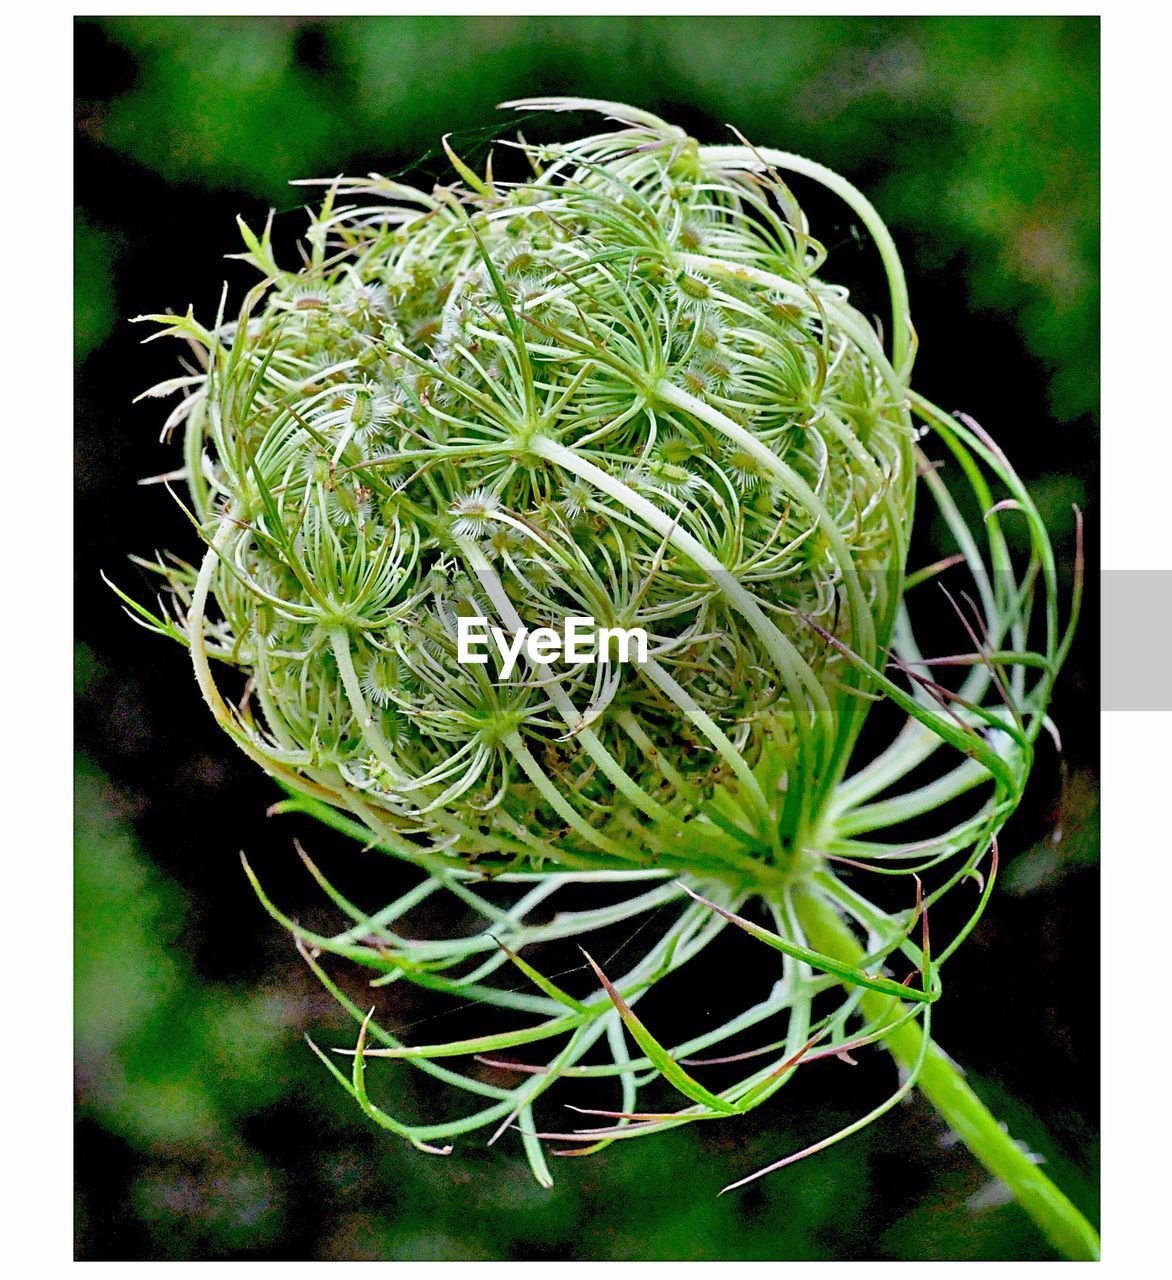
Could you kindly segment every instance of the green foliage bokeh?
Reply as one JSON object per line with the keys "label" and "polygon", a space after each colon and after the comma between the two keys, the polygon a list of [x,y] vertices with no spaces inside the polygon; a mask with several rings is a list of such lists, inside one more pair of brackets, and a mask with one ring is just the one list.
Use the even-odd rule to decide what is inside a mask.
{"label": "green foliage bokeh", "polygon": [[[1036,491],[1060,541],[1088,484],[1069,461],[1092,451],[1097,404],[1098,23],[1080,19],[616,18],[153,18],[94,19],[83,47],[99,49],[105,65],[82,70],[77,127],[84,146],[192,201],[211,196],[297,209],[290,179],[375,167],[445,176],[438,135],[450,131],[474,143],[506,131],[494,104],[515,96],[559,91],[633,102],[682,122],[729,121],[750,138],[813,156],[857,181],[881,210],[912,269],[914,313],[917,275],[971,314],[998,316],[1033,360],[1053,439],[1062,451],[1034,468]],[[842,1258],[1047,1258],[1046,1246],[1014,1206],[967,1207],[984,1180],[963,1153],[943,1152],[925,1111],[903,1118],[901,1158],[920,1161],[907,1193],[876,1201],[891,1161],[894,1121],[763,1183],[749,1198],[714,1198],[731,1151],[676,1132],[655,1143],[622,1144],[596,1161],[572,1161],[552,1193],[537,1188],[511,1150],[470,1151],[463,1166],[425,1158],[368,1129],[321,1076],[299,1035],[332,1017],[305,986],[286,986],[297,961],[270,959],[264,982],[208,982],[185,942],[209,925],[133,834],[133,788],[115,786],[83,755],[77,779],[77,1035],[81,1121],[117,1154],[122,1235],[109,1228],[98,1187],[80,1185],[78,1246],[81,1257],[164,1257],[759,1259]],[[76,356],[83,369],[109,357],[127,310],[122,271],[130,247],[109,203],[91,209],[82,190],[76,230]],[[823,1112],[769,1117],[776,1130],[737,1135],[737,1160],[770,1159],[842,1123],[840,1092]],[[306,1119],[297,1160],[273,1153],[268,1132]],[[224,881],[237,876],[231,830],[208,843]],[[109,653],[79,656],[82,685],[109,678]],[[1055,856],[1048,848],[1018,869],[1019,883],[1044,880]],[[1094,823],[1084,815],[1076,825],[1079,863],[1093,861]],[[318,1216],[310,1254],[291,1252],[308,1210]],[[159,287],[165,295],[167,254],[182,254],[159,223]],[[117,411],[147,382],[130,369]],[[1005,1119],[1028,1133],[1030,1118],[1006,1100]],[[232,225],[206,229],[234,250]],[[1080,1170],[1057,1163],[1052,1172],[1078,1184]],[[1012,453],[1014,432],[996,432]]]}

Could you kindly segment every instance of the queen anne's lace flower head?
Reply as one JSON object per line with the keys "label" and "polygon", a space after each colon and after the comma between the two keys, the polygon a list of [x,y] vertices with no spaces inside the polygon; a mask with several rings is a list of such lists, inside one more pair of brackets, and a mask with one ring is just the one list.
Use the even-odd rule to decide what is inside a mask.
{"label": "queen anne's lace flower head", "polygon": [[[896,994],[914,1023],[940,994],[939,966],[955,943],[927,944],[927,907],[964,878],[990,888],[989,853],[1021,790],[1064,644],[1056,626],[1054,566],[1042,524],[1001,452],[977,426],[943,415],[909,390],[913,345],[900,261],[873,209],[851,186],[811,161],[745,145],[704,148],[671,125],[629,107],[575,102],[536,105],[603,108],[613,129],[558,146],[521,145],[532,176],[510,184],[475,174],[454,155],[459,182],[428,194],[379,177],[331,181],[296,270],[277,266],[268,236],[245,229],[246,255],[264,276],[233,321],[157,318],[206,353],[206,373],[170,424],[185,426],[189,500],[208,547],[198,569],[159,564],[177,599],[177,618],[150,621],[190,646],[197,679],[217,720],[304,808],[425,870],[425,884],[374,917],[330,890],[351,925],[329,938],[291,924],[312,967],[364,1025],[354,1072],[342,1080],[376,1121],[426,1146],[475,1127],[518,1125],[538,1178],[549,1177],[531,1106],[559,1076],[614,1076],[618,1113],[566,1139],[589,1144],[750,1108],[781,1087],[804,1057],[875,1039]],[[778,980],[762,1003],[727,1008],[703,1034],[667,1053],[630,1008],[648,987],[685,966],[731,922],[755,933]],[[350,957],[391,977],[524,1012],[526,1029],[410,1049],[357,1011],[323,967],[322,951]],[[934,499],[972,582],[960,609],[972,652],[937,670],[919,653],[906,612],[908,546],[919,487]],[[645,629],[647,662],[544,667],[460,664],[455,633],[471,613],[510,633],[586,615],[602,626]],[[842,195],[877,242],[890,286],[889,343],[824,273],[826,260],[786,182],[793,173]],[[363,1067],[371,1040],[481,1097],[482,1111],[449,1124],[407,1125],[369,1103]],[[636,924],[654,914],[635,963],[568,993],[531,965],[543,944]],[[760,1026],[769,1045],[718,1095],[680,1061]],[[401,918],[438,890],[454,892],[480,922],[452,938],[418,939]],[[856,762],[858,736],[875,701],[891,702],[908,721],[884,750]],[[892,914],[864,898],[867,871],[917,873],[922,890]],[[919,450],[917,421],[930,425],[968,499],[959,504]],[[1013,518],[1028,528],[1032,562],[1015,573],[1001,522]],[[669,1086],[655,1113],[636,1120],[636,1092],[658,1078]],[[574,910],[569,899],[583,881],[607,888],[609,905]],[[909,838],[901,825],[948,805],[947,823]],[[459,1072],[432,1060],[476,1053],[498,1064]],[[549,1045],[541,1062],[499,1064],[506,1049]],[[1041,638],[1031,654],[1031,600],[1041,592]],[[976,503],[984,518],[971,533],[960,512]],[[530,986],[494,980],[518,965]]]}

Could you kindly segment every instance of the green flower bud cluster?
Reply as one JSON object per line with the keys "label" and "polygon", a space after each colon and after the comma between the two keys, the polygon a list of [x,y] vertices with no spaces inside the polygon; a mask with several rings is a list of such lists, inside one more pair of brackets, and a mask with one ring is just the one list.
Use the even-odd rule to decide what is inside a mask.
{"label": "green flower bud cluster", "polygon": [[[321,1060],[374,1122],[430,1152],[477,1128],[516,1129],[536,1178],[549,1184],[544,1138],[586,1149],[760,1106],[807,1062],[882,1042],[906,1071],[892,1097],[811,1151],[884,1114],[917,1083],[1072,1257],[1091,1251],[1089,1228],[994,1121],[929,1039],[942,966],[977,922],[995,884],[998,833],[1020,800],[1073,624],[1058,625],[1058,571],[1043,520],[1001,449],[975,422],[943,413],[908,386],[914,347],[900,257],[874,208],[852,185],[812,160],[750,145],[702,146],[659,118],[616,104],[559,98],[512,105],[605,113],[618,127],[559,146],[516,145],[523,181],[477,174],[449,149],[456,181],[428,193],[377,176],[329,181],[294,271],[277,265],[270,234],[242,226],[248,260],[262,275],[234,318],[150,317],[195,348],[203,368],[154,389],[183,395],[164,429],[182,428],[192,518],[207,546],[201,564],[157,560],[173,599],[169,616],[122,597],[144,624],[187,645],[204,699],[223,728],[292,795],[285,804],[423,869],[421,882],[376,910],[348,900],[305,860],[346,923],[337,934],[315,933],[284,915],[253,880],[265,908],[294,934],[306,963],[360,1026],[349,1074],[320,1049]],[[762,998],[734,973],[711,1024],[681,1044],[662,1044],[632,1008],[649,989],[683,972],[730,926],[754,937],[772,986]],[[825,274],[826,259],[783,176],[793,173],[842,197],[877,246],[890,292],[889,343]],[[511,1018],[468,1039],[409,1045],[347,996],[322,956]],[[479,1110],[432,1124],[402,1121],[370,1100],[365,1062],[393,1057],[478,1100]],[[573,619],[647,635],[646,656],[635,661],[515,660],[522,636]],[[533,1106],[560,1078],[614,1081],[622,1107],[571,1133],[539,1133]],[[908,601],[949,570],[964,583],[937,594],[962,651],[924,652]],[[926,567],[906,567],[916,489],[926,492],[948,543]],[[556,954],[607,929],[627,936],[623,972]],[[971,895],[948,939],[930,935],[928,911],[966,881]],[[469,618],[498,639],[483,663],[461,661],[459,637]],[[873,704],[886,701],[890,740],[864,753],[858,735]],[[454,898],[465,917],[450,930],[426,915],[432,895]],[[744,1073],[716,1093],[695,1073],[739,1063]],[[532,962],[587,976],[589,990],[570,992]]]}

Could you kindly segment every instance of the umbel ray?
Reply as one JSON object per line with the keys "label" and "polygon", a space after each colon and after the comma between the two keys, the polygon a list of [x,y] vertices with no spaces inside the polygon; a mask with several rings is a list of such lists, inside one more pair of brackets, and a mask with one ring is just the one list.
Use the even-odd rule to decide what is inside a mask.
{"label": "umbel ray", "polygon": [[[248,870],[265,909],[291,931],[308,966],[356,1021],[355,1041],[317,1056],[373,1122],[426,1151],[447,1153],[464,1134],[517,1135],[537,1180],[550,1184],[549,1151],[574,1154],[756,1109],[814,1061],[882,1045],[902,1068],[892,1096],[844,1129],[733,1182],[736,1187],[853,1133],[919,1087],[1067,1256],[1095,1256],[1098,1237],[1079,1212],[992,1117],[930,1036],[946,962],[977,922],[996,884],[998,833],[1021,799],[1078,605],[1079,575],[1064,623],[1048,530],[1003,451],[976,422],[938,410],[909,385],[915,345],[901,260],[875,209],[852,185],[814,161],[747,143],[706,147],[646,111],[584,99],[535,99],[507,106],[602,115],[601,131],[556,146],[518,140],[528,177],[507,183],[449,153],[454,178],[428,193],[376,175],[326,181],[299,263],[277,264],[270,235],[240,223],[248,261],[262,276],[233,317],[145,316],[198,351],[202,366],[147,393],[180,396],[164,432],[182,431],[189,514],[205,548],[198,564],[158,557],[170,604],[154,612],[124,596],[137,619],[188,647],[199,688],[218,723],[290,796],[278,809],[306,813],[419,870],[411,890],[379,909],[350,901],[305,859],[341,921],[337,933],[313,932],[284,915]],[[649,636],[646,662],[467,666],[456,661],[457,619],[482,616],[506,634],[582,616]],[[660,982],[686,974],[727,929],[750,935],[768,993],[738,1000],[738,981],[723,984],[726,1007],[686,1043],[667,1042],[638,1005]],[[827,261],[788,185],[795,175],[840,197],[877,246],[890,295],[890,339],[823,272]],[[412,986],[481,1010],[486,1031],[446,1043],[405,1042],[343,990],[337,962],[362,965],[375,988]],[[453,1096],[453,1118],[411,1124],[370,1094],[367,1065],[378,1056],[428,1074]],[[922,652],[909,606],[929,592],[963,639],[955,653]],[[952,544],[941,561],[908,566],[916,501],[930,508]],[[584,1078],[613,1088],[613,1107],[568,1113],[554,1098]],[[586,953],[572,994],[541,959],[569,941]],[[972,907],[948,938],[928,928],[936,905],[955,891]],[[878,702],[898,725],[878,749],[859,735]],[[636,936],[617,966],[591,943],[610,927]],[[464,912],[458,929],[418,931],[444,897]]]}

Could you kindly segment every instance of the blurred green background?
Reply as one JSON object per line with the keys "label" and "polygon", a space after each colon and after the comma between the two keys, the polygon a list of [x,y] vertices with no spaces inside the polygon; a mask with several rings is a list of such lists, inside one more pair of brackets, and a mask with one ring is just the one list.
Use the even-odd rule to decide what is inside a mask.
{"label": "blurred green background", "polygon": [[[83,1259],[801,1259],[1047,1258],[1047,1245],[918,1100],[834,1149],[723,1199],[714,1194],[727,1180],[830,1131],[888,1091],[891,1071],[878,1057],[789,1089],[746,1121],[613,1147],[595,1159],[558,1164],[554,1191],[542,1191],[504,1140],[489,1152],[470,1141],[445,1161],[424,1156],[371,1129],[311,1057],[301,1033],[337,1044],[353,1034],[252,899],[235,858],[241,847],[293,911],[314,900],[291,852],[297,834],[326,865],[349,866],[357,852],[327,834],[263,816],[276,791],[209,725],[181,652],[131,627],[99,580],[100,568],[142,593],[126,555],[191,542],[166,494],[134,482],[177,466],[175,451],[158,444],[159,406],[130,399],[173,369],[175,350],[140,349],[125,317],[169,307],[213,313],[223,279],[241,288],[233,214],[257,223],[271,204],[290,239],[300,227],[293,178],[377,169],[425,184],[450,178],[437,141],[447,131],[471,160],[517,123],[493,110],[506,97],[557,92],[633,101],[718,142],[730,122],[753,140],[812,155],[858,182],[890,223],[909,270],[924,392],[985,422],[1031,483],[1069,566],[1075,502],[1095,529],[1098,384],[1098,22],[1090,19],[606,18],[82,19],[76,27],[77,743],[76,1037],[78,1070],[77,1253]],[[1066,757],[1042,761],[1030,808],[1007,833],[1004,888],[951,968],[938,1037],[1084,1210],[1095,1213],[1097,1162],[1097,729],[1080,710],[1098,705],[1095,637],[1085,625],[1056,705]],[[866,248],[842,209],[810,207],[836,279],[867,278]],[[371,1086],[427,1108],[429,1096],[389,1063]],[[534,138],[566,125],[541,119],[523,122]]]}

